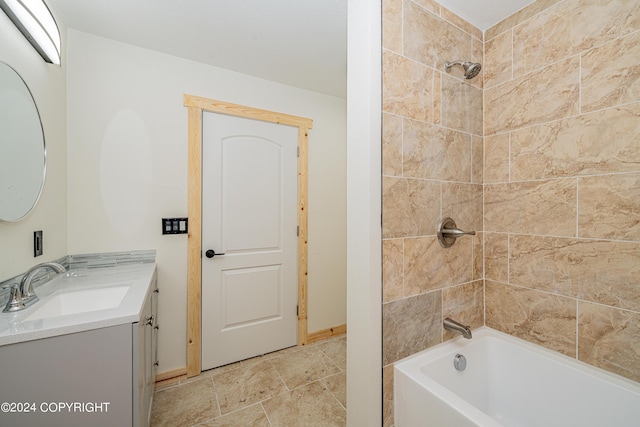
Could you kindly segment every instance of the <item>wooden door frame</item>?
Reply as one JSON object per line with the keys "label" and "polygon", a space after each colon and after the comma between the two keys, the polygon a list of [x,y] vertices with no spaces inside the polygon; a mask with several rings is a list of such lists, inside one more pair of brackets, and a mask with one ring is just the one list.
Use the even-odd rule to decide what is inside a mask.
{"label": "wooden door frame", "polygon": [[187,378],[201,374],[201,289],[202,239],[201,233],[202,221],[202,119],[204,111],[298,127],[298,223],[299,227],[298,244],[298,345],[306,345],[308,332],[307,327],[308,225],[308,132],[312,127],[313,121],[309,119],[185,94],[183,103],[188,109],[188,220],[189,224],[187,262]]}

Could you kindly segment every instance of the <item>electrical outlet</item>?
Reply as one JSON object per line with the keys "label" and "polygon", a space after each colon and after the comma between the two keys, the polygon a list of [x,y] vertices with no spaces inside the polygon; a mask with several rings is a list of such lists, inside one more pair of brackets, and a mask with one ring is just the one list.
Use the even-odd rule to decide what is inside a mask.
{"label": "electrical outlet", "polygon": [[34,231],[34,237],[33,241],[34,245],[34,257],[38,256],[43,255],[43,232],[44,231],[40,230],[38,231]]}

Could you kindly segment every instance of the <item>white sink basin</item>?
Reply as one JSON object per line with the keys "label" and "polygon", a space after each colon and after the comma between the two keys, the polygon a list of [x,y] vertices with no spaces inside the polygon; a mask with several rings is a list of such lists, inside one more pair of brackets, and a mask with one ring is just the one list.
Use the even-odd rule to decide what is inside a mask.
{"label": "white sink basin", "polygon": [[120,286],[80,291],[75,291],[57,294],[47,300],[35,311],[23,320],[27,321],[60,316],[114,308],[119,306],[131,286],[127,285],[125,286]]}

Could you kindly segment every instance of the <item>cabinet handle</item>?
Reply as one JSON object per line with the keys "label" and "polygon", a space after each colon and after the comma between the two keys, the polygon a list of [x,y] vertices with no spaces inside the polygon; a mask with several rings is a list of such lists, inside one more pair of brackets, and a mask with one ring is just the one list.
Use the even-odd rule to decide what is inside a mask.
{"label": "cabinet handle", "polygon": [[159,366],[159,361],[156,361],[154,364],[154,366]]}
{"label": "cabinet handle", "polygon": [[145,318],[145,325],[149,325],[149,326],[153,325],[154,316],[153,315]]}
{"label": "cabinet handle", "polygon": [[159,330],[159,325],[155,325],[154,329]]}
{"label": "cabinet handle", "polygon": [[159,294],[159,288],[156,288],[153,292],[157,294]]}

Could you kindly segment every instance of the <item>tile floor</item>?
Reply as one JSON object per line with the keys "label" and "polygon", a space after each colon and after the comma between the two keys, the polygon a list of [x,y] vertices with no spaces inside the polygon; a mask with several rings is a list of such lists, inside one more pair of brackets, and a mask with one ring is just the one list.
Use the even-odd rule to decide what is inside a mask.
{"label": "tile floor", "polygon": [[152,412],[151,426],[184,427],[254,426],[315,427],[346,426],[346,336],[342,335],[302,347],[293,347],[204,372],[200,376],[172,385],[159,387],[155,393]]}

